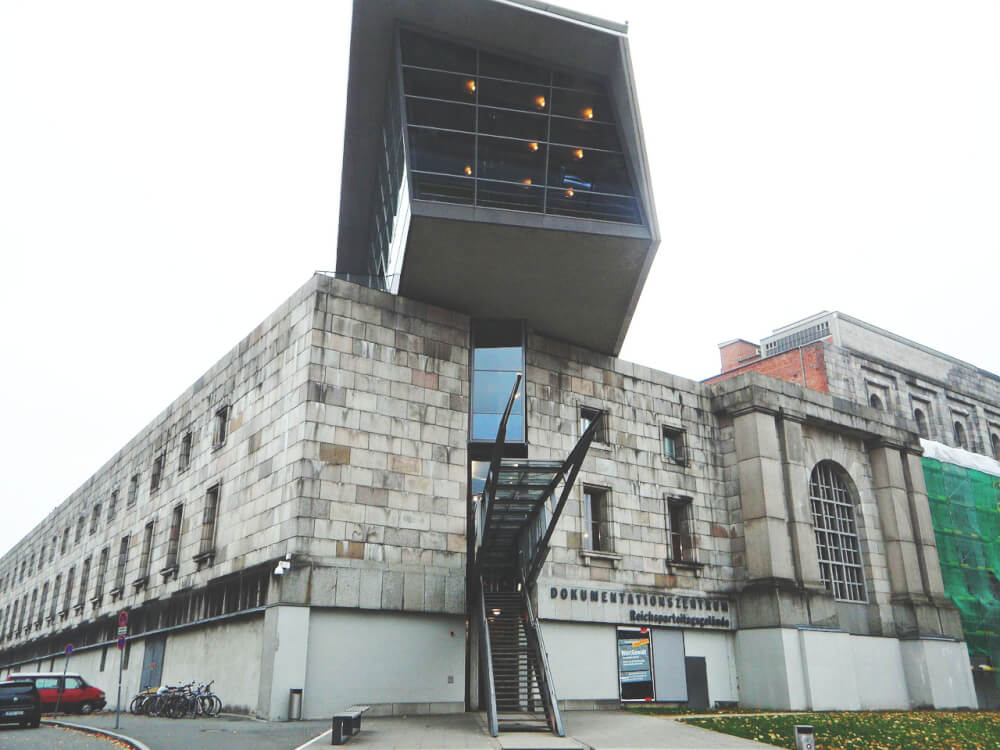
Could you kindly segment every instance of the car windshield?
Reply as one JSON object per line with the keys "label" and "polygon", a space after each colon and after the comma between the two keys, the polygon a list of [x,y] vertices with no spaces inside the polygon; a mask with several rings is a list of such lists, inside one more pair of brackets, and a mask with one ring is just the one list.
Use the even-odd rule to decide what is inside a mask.
{"label": "car windshield", "polygon": [[17,682],[15,683],[0,683],[0,696],[16,695],[30,693],[34,687],[32,682]]}

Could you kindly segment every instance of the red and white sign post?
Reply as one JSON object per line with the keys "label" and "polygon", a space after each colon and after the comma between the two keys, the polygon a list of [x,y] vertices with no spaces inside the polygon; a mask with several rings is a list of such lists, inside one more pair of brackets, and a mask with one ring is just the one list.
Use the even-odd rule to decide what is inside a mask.
{"label": "red and white sign post", "polygon": [[116,716],[115,729],[120,728],[121,698],[121,693],[124,650],[126,646],[127,636],[127,632],[128,614],[127,610],[122,610],[118,615],[117,645],[119,652],[119,669],[118,686],[116,708]]}

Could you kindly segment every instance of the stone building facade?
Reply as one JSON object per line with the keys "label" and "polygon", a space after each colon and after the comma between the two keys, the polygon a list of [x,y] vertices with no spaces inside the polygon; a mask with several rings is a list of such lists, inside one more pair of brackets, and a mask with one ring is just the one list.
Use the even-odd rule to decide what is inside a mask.
{"label": "stone building facade", "polygon": [[[463,711],[476,682],[466,655],[469,365],[469,316],[317,274],[3,558],[3,670],[50,668],[67,641],[77,645],[72,664],[100,684],[117,664],[112,632],[119,609],[132,613],[126,694],[152,682],[212,677],[229,705],[274,719],[284,716],[289,689],[303,688],[306,716],[324,716],[346,702],[363,700],[387,711]],[[873,708],[970,705],[970,695],[943,687],[969,675],[956,616],[944,599],[919,471],[917,436],[888,413],[750,373],[707,386],[528,332],[526,351],[527,438],[535,457],[559,458],[577,441],[587,410],[606,410],[606,427],[590,451],[555,535],[534,595],[560,699],[573,707],[619,702],[620,677],[614,644],[621,628],[648,627],[654,634],[654,656],[661,666],[702,658],[711,702],[787,708]],[[807,485],[814,466],[832,460],[850,479],[863,558],[866,604],[837,602],[821,580]],[[605,512],[601,545],[588,544],[585,493],[602,493]],[[687,681],[676,671],[658,677],[657,699],[686,700]],[[218,486],[214,537],[206,537],[206,503]],[[76,572],[68,600],[64,581],[91,560],[89,576]],[[123,577],[115,556],[128,538]],[[104,549],[111,552],[103,577],[97,567]],[[133,502],[128,499],[131,477],[139,476]],[[673,456],[665,451],[664,435],[673,436]]]}

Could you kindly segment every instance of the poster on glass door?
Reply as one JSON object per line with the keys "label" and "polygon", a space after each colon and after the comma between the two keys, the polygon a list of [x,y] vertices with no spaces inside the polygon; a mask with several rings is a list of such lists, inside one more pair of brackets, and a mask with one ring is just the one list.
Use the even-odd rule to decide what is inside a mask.
{"label": "poster on glass door", "polygon": [[617,638],[620,693],[621,701],[653,701],[652,656],[649,629],[640,629],[619,629]]}

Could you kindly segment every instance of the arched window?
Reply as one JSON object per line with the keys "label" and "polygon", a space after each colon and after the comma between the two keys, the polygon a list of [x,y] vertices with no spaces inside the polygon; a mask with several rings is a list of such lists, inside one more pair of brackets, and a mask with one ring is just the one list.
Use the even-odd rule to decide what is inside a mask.
{"label": "arched window", "polygon": [[813,469],[810,479],[809,491],[821,578],[826,587],[838,600],[863,603],[867,602],[860,547],[854,516],[854,502],[839,468],[830,462],[822,462]]}
{"label": "arched window", "polygon": [[923,438],[929,438],[929,435],[926,417],[921,409],[916,408],[913,413],[915,422],[916,422],[918,434]]}
{"label": "arched window", "polygon": [[872,408],[879,410],[883,410],[883,405],[881,400],[877,394],[871,394],[869,399],[869,403]]}
{"label": "arched window", "polygon": [[1000,460],[1000,436],[996,433],[991,433],[991,444],[993,456],[995,459]]}
{"label": "arched window", "polygon": [[956,446],[964,449],[967,448],[967,442],[964,428],[960,421],[955,421],[954,426],[954,437]]}

